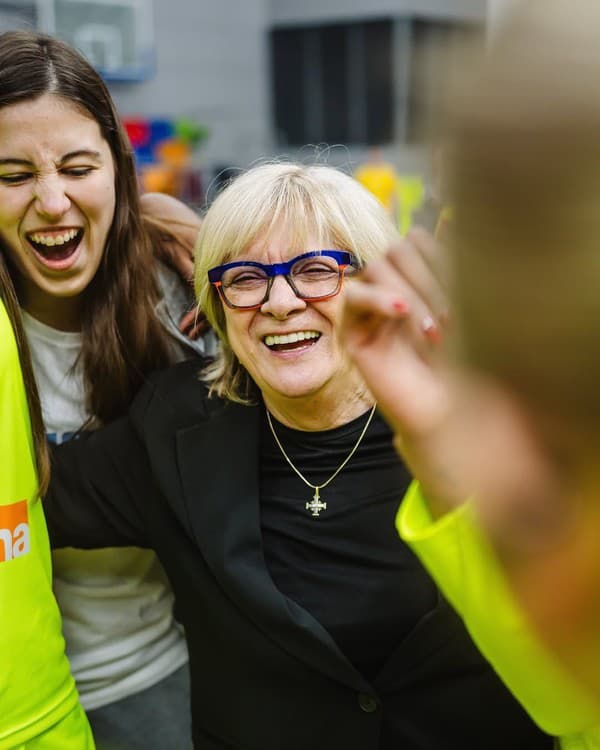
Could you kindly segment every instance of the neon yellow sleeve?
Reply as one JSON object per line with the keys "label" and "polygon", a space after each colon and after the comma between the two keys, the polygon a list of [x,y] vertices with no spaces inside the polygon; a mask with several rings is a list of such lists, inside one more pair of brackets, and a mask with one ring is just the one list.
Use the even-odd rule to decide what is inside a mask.
{"label": "neon yellow sleeve", "polygon": [[560,736],[563,750],[600,750],[600,708],[589,699],[533,635],[504,578],[492,551],[475,521],[472,505],[467,503],[437,520],[433,519],[417,482],[413,482],[400,507],[396,520],[397,528],[403,540],[407,542],[432,576],[446,598],[462,617],[473,640],[507,686],[541,728],[549,734]]}

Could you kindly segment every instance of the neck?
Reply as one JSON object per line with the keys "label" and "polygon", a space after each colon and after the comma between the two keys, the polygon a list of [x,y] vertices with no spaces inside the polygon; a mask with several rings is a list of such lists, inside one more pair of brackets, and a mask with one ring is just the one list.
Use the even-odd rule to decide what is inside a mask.
{"label": "neck", "polygon": [[320,393],[300,398],[274,398],[268,394],[263,394],[265,406],[272,416],[279,422],[293,429],[308,431],[320,431],[335,428],[346,424],[362,415],[373,406],[375,400],[363,384],[360,389],[354,390],[349,393],[336,394],[333,398]]}
{"label": "neck", "polygon": [[27,313],[40,322],[57,330],[74,332],[81,330],[81,306],[79,298],[67,298],[53,297],[53,298],[36,302],[25,300],[23,307]]}

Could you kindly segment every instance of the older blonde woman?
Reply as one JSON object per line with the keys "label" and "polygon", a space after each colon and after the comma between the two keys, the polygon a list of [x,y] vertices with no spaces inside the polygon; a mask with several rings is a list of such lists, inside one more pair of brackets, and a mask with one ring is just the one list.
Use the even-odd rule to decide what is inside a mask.
{"label": "older blonde woman", "polygon": [[397,234],[379,203],[349,176],[326,166],[262,165],[239,177],[217,198],[204,219],[197,246],[196,287],[201,306],[221,339],[221,353],[199,373],[198,363],[185,363],[157,375],[141,392],[127,419],[57,451],[47,508],[53,544],[91,546],[138,544],[155,548],[175,589],[176,611],[188,638],[192,687],[193,734],[196,748],[267,750],[343,747],[348,750],[471,748],[550,748],[553,741],[532,723],[470,641],[463,626],[414,557],[392,527],[398,502],[411,479],[393,449],[392,436],[363,380],[342,349],[336,331],[342,311],[342,290],[367,260],[381,254]]}

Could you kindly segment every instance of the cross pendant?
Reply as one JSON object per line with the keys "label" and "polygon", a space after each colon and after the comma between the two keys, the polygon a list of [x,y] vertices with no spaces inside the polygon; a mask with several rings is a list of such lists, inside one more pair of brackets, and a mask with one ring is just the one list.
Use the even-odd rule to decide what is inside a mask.
{"label": "cross pendant", "polygon": [[325,510],[327,507],[327,503],[320,501],[319,491],[319,487],[315,487],[315,493],[311,502],[307,502],[305,506],[306,509],[311,511],[311,515],[315,517],[319,517],[320,510]]}

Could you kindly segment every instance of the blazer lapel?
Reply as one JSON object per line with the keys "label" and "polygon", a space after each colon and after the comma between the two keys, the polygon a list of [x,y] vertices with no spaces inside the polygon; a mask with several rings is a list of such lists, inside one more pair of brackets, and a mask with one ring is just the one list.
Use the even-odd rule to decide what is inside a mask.
{"label": "blazer lapel", "polygon": [[459,646],[465,631],[462,621],[438,591],[436,606],[423,616],[406,638],[399,644],[386,662],[375,681],[377,688],[383,692],[397,690],[417,680],[426,679],[430,670],[438,668],[444,652],[452,654]]}
{"label": "blazer lapel", "polygon": [[280,592],[272,581],[264,559],[260,521],[259,486],[259,408],[229,403],[223,407],[214,401],[208,424],[202,423],[179,431],[177,435],[177,451],[184,495],[193,534],[205,559],[219,583],[244,611],[249,618],[283,648],[332,678],[361,690],[373,690],[343,655],[329,634],[312,615]]}

